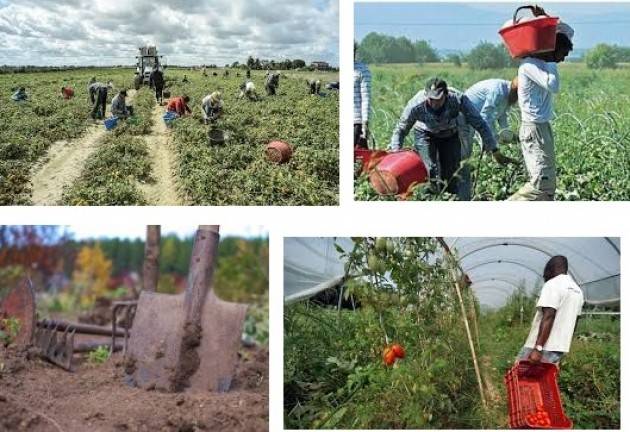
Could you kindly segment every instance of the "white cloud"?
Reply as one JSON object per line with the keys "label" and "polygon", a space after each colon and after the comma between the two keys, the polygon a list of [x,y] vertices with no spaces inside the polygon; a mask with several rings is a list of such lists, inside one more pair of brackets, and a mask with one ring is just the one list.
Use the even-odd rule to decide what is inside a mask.
{"label": "white cloud", "polygon": [[133,64],[138,45],[155,44],[170,64],[192,64],[213,63],[221,65],[235,61],[243,62],[249,55],[261,58],[301,58],[307,61],[322,60],[338,65],[338,0],[202,0],[196,1],[174,0],[15,0],[0,1],[0,64],[62,65],[67,64],[90,65]]}

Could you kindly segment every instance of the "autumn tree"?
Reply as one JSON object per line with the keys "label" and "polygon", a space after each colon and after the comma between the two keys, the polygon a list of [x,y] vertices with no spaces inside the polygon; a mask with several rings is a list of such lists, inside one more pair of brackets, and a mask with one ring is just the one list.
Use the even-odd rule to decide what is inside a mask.
{"label": "autumn tree", "polygon": [[79,297],[80,305],[86,308],[91,306],[98,297],[102,297],[107,291],[107,286],[111,273],[112,263],[104,254],[99,244],[97,243],[92,246],[86,245],[81,248],[77,256],[75,263],[75,269],[72,280],[74,289],[74,294]]}

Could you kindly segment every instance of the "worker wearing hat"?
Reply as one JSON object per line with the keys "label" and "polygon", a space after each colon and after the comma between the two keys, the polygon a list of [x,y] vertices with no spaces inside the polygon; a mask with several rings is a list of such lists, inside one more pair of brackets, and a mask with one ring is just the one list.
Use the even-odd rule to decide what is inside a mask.
{"label": "worker wearing hat", "polygon": [[484,150],[493,153],[496,161],[502,164],[511,162],[498,151],[496,140],[489,125],[480,115],[467,96],[457,90],[449,89],[445,81],[438,78],[431,78],[426,83],[424,90],[419,91],[407,104],[392,135],[389,148],[395,151],[400,150],[409,131],[414,128],[414,147],[424,160],[432,180],[441,179],[446,185],[446,190],[453,194],[458,194],[458,182],[454,177],[459,167],[461,159],[461,145],[459,135],[459,129],[461,122],[457,120],[461,113],[464,122],[468,124],[481,135]]}
{"label": "worker wearing hat", "polygon": [[[516,77],[511,81],[500,79],[489,79],[478,82],[467,89],[464,94],[468,97],[481,116],[488,124],[492,130],[493,134],[499,143],[506,144],[514,141],[514,135],[509,127],[507,115],[510,108],[517,102],[518,94],[518,78]],[[461,167],[459,191],[459,200],[470,200],[472,196],[470,165],[468,163]],[[473,128],[464,123],[461,130],[462,152],[462,161],[470,160],[475,132]],[[495,122],[499,124],[499,132],[496,131]],[[510,159],[514,163],[518,163],[514,160]]]}
{"label": "worker wearing hat", "polygon": [[[564,60],[573,48],[572,39],[574,33],[572,28],[565,23],[560,22],[556,30],[556,42],[554,51],[531,55],[522,59],[518,72],[518,100],[521,113],[521,124],[519,132],[519,139],[524,160],[530,180],[508,199],[530,201],[554,199],[556,183],[555,145],[550,121],[553,116],[553,95],[559,92],[560,82],[557,65]],[[544,10],[539,7],[539,14],[545,14]]]}
{"label": "worker wearing hat", "polygon": [[202,108],[204,120],[204,123],[207,124],[211,121],[217,120],[220,115],[222,111],[222,96],[220,92],[216,91],[202,98]]}

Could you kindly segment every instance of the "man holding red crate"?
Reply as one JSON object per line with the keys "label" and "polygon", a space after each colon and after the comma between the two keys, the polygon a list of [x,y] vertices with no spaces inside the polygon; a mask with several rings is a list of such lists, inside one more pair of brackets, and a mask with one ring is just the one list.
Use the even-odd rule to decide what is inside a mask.
{"label": "man holding red crate", "polygon": [[[521,113],[521,125],[519,133],[519,138],[524,160],[530,180],[508,199],[510,200],[525,201],[554,200],[556,181],[555,147],[553,133],[550,122],[553,117],[553,95],[559,93],[560,83],[557,64],[563,62],[573,48],[572,40],[574,33],[573,29],[565,23],[559,22],[556,29],[555,50],[541,53],[535,53],[522,58],[518,73],[518,100]],[[534,10],[534,16],[546,15],[545,11],[539,7]]]}
{"label": "man holding red crate", "polygon": [[528,360],[533,363],[547,362],[557,364],[569,350],[578,319],[581,314],[584,299],[582,291],[568,272],[568,261],[566,257],[559,255],[551,258],[546,264],[543,275],[544,283],[536,305],[536,312],[529,335],[523,347],[517,356],[517,360]]}

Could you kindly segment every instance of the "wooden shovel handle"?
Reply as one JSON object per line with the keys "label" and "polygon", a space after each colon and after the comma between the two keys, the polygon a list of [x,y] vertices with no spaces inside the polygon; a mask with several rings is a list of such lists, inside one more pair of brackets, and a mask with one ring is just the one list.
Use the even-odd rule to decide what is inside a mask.
{"label": "wooden shovel handle", "polygon": [[220,237],[218,225],[201,225],[196,232],[191,259],[189,271],[188,282],[184,297],[184,322],[197,323],[201,323],[201,314],[203,309],[205,297],[209,287],[211,286],[215,265]]}
{"label": "wooden shovel handle", "polygon": [[159,270],[159,257],[160,235],[160,225],[148,225],[147,230],[145,246],[145,256],[143,268],[143,290],[146,291],[155,292],[158,284]]}

